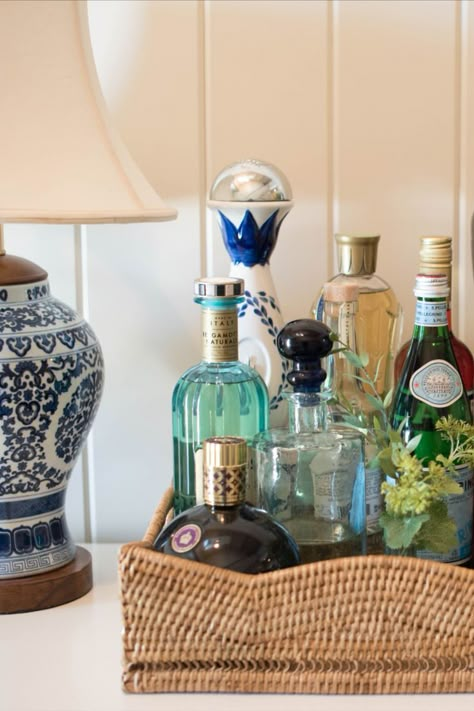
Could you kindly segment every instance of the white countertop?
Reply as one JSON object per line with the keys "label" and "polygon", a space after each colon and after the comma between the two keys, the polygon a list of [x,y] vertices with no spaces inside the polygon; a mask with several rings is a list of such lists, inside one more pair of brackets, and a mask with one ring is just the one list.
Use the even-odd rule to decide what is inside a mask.
{"label": "white countertop", "polygon": [[121,617],[118,590],[117,555],[119,546],[115,544],[85,546],[92,552],[94,569],[94,589],[83,598],[57,608],[30,613],[0,616],[0,711],[125,711],[174,710],[211,711],[224,708],[228,711],[240,710],[245,703],[246,711],[265,709],[273,711],[303,711],[316,708],[320,711],[400,711],[443,711],[455,707],[457,711],[474,711],[474,694],[393,696],[363,696],[200,694],[129,695],[121,691]]}

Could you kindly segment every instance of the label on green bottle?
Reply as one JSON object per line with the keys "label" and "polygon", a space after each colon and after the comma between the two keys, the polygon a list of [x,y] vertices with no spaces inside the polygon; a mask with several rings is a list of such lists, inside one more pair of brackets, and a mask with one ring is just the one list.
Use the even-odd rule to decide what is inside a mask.
{"label": "label on green bottle", "polygon": [[416,304],[415,319],[415,324],[422,326],[447,326],[447,305],[446,300],[434,302],[430,302],[417,300]]}
{"label": "label on green bottle", "polygon": [[447,553],[445,554],[434,553],[430,551],[417,551],[416,555],[421,558],[451,563],[460,564],[467,562],[471,556],[472,532],[473,518],[472,520],[473,502],[473,470],[468,466],[461,466],[456,468],[456,473],[453,479],[462,487],[462,493],[455,495],[450,495],[446,497],[446,501],[449,515],[453,520],[456,526],[456,533],[458,541],[458,545]]}
{"label": "label on green bottle", "polygon": [[439,359],[428,362],[412,374],[409,385],[411,394],[417,399],[432,406],[437,408],[446,407],[457,401],[463,395],[463,388],[461,378],[459,373],[449,362]]}

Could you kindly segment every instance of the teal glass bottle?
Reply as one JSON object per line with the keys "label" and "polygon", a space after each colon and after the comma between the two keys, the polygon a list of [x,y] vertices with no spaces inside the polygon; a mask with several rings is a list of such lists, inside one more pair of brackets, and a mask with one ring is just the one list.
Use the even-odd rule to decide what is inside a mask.
{"label": "teal glass bottle", "polygon": [[[449,455],[449,445],[435,428],[436,421],[442,417],[452,417],[471,423],[470,408],[450,339],[447,312],[448,282],[446,276],[418,274],[416,278],[415,294],[417,299],[413,335],[394,398],[390,422],[395,429],[401,428],[402,439],[406,443],[417,435],[421,435],[421,439],[414,453],[419,459],[434,460],[437,454]],[[448,496],[446,500],[449,514],[456,522],[458,542],[457,547],[442,555],[426,551],[415,551],[418,557],[459,564],[469,563],[471,555],[473,508],[473,472],[469,466],[459,466],[456,471],[456,480],[463,488],[463,494]]]}
{"label": "teal glass bottle", "polygon": [[243,279],[226,278],[203,278],[195,281],[195,302],[201,305],[202,337],[202,360],[183,374],[175,386],[172,398],[172,419],[174,462],[174,509],[176,515],[203,501],[203,462],[202,443],[206,438],[214,436],[239,436],[248,441],[268,426],[269,406],[268,393],[264,382],[256,370],[238,360],[238,325],[237,307],[243,301],[244,285]]}

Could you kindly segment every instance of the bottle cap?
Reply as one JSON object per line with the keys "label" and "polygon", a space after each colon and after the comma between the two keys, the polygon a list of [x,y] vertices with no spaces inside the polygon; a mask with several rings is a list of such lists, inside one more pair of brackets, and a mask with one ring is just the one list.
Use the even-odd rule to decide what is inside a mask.
{"label": "bottle cap", "polygon": [[275,202],[292,200],[292,191],[288,179],[280,169],[270,163],[254,159],[246,159],[226,166],[216,177],[211,187],[209,196],[211,207],[213,202]]}
{"label": "bottle cap", "polygon": [[247,446],[245,438],[228,436],[222,437],[216,437],[207,438],[203,443],[204,465],[204,500],[207,505],[214,506],[233,506],[243,502],[245,498],[245,492],[247,461]]}
{"label": "bottle cap", "polygon": [[335,239],[337,246],[339,272],[348,275],[359,275],[372,274],[376,271],[377,249],[380,235],[356,235],[336,234]]}
{"label": "bottle cap", "polygon": [[330,337],[331,332],[327,325],[314,319],[299,319],[287,323],[280,331],[277,337],[277,347],[280,354],[283,358],[293,361],[293,369],[287,373],[287,380],[293,387],[295,392],[316,393],[320,391],[321,383],[326,379],[326,372],[321,366],[321,359],[325,357],[330,353],[333,344]]}
{"label": "bottle cap", "polygon": [[228,277],[202,277],[194,281],[194,292],[195,296],[206,297],[227,297],[242,296],[244,292],[244,279]]}
{"label": "bottle cap", "polygon": [[436,275],[418,274],[416,278],[414,293],[418,297],[427,297],[440,298],[448,296],[449,292],[448,281],[446,275],[440,274]]}
{"label": "bottle cap", "polygon": [[420,238],[420,273],[436,275],[443,274],[447,276],[448,280],[448,287],[451,286],[452,243],[451,237],[443,236],[424,236]]}
{"label": "bottle cap", "polygon": [[358,302],[359,289],[358,285],[349,283],[343,284],[332,282],[327,282],[323,288],[325,302],[343,303],[348,302]]}

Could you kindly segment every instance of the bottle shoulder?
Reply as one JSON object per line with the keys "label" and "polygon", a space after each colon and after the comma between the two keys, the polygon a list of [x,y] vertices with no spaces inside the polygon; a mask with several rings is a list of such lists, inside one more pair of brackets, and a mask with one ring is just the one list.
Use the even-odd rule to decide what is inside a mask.
{"label": "bottle shoulder", "polygon": [[273,448],[279,448],[291,450],[327,450],[338,449],[343,436],[340,432],[334,431],[320,431],[295,433],[283,428],[272,428],[256,435],[251,442],[251,446],[258,451],[267,451]]}
{"label": "bottle shoulder", "polygon": [[250,382],[256,385],[265,388],[265,384],[259,373],[253,368],[239,361],[235,361],[218,363],[201,361],[188,369],[182,374],[176,384],[176,388],[187,383],[205,383],[214,384],[231,383]]}
{"label": "bottle shoulder", "polygon": [[347,275],[340,272],[328,281],[343,285],[348,284],[355,284],[359,287],[360,293],[382,292],[389,292],[395,299],[395,295],[390,284],[376,273],[360,275]]}
{"label": "bottle shoulder", "polygon": [[444,360],[456,367],[457,363],[449,331],[447,326],[443,328],[431,327],[418,327],[408,345],[404,368],[401,377],[434,360]]}
{"label": "bottle shoulder", "polygon": [[451,344],[447,327],[443,336],[434,334],[432,338],[425,334],[425,338],[413,338],[410,344],[404,365],[394,395],[391,417],[392,425],[397,429],[402,423],[404,438],[408,439],[416,433],[421,432],[425,443],[420,448],[428,447],[428,439],[440,451],[444,451],[441,434],[435,431],[435,425],[438,420],[451,414],[455,418],[470,422],[471,418],[469,402],[462,382],[462,377]]}
{"label": "bottle shoulder", "polygon": [[474,357],[471,351],[468,346],[451,331],[450,333],[452,346],[456,357],[461,356],[474,367]]}
{"label": "bottle shoulder", "polygon": [[[299,562],[299,553],[295,542],[286,529],[266,512],[251,505],[246,503],[227,508],[214,508],[204,505],[195,506],[173,519],[154,541],[153,548],[159,552],[177,555],[200,562],[248,573],[264,572],[294,565]],[[184,540],[183,551],[179,552],[179,543],[180,539]]]}

